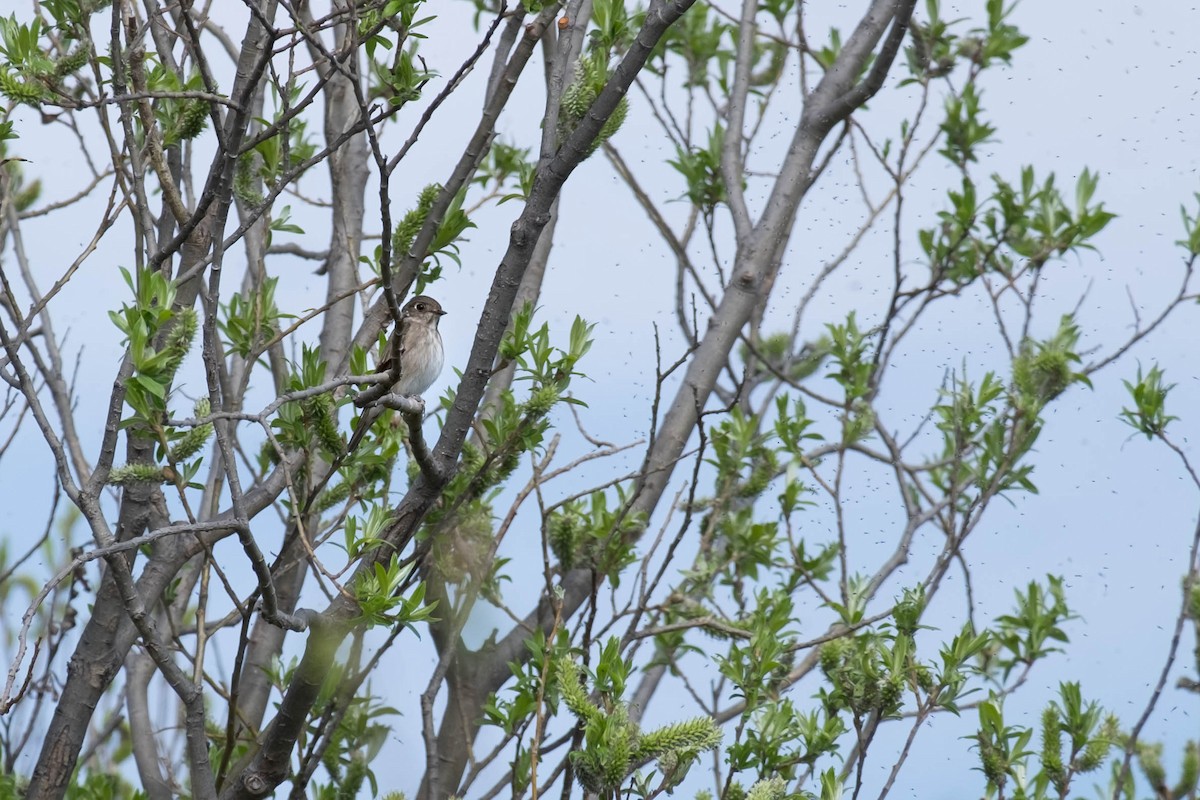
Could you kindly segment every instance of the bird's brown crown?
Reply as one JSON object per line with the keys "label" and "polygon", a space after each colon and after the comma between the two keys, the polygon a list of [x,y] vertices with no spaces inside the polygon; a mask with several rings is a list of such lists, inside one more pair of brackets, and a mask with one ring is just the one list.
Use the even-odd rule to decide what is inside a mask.
{"label": "bird's brown crown", "polygon": [[426,295],[419,295],[409,300],[402,309],[403,316],[409,316],[419,313],[431,314],[439,317],[446,314],[437,300]]}

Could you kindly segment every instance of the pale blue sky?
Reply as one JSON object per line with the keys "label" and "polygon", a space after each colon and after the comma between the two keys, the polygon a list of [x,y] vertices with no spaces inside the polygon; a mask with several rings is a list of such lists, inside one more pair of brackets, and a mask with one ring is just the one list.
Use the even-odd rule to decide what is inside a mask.
{"label": "pale blue sky", "polygon": [[[1118,217],[1097,240],[1100,251],[1048,269],[1040,320],[1047,330],[1088,291],[1081,318],[1085,343],[1108,347],[1126,335],[1133,320],[1127,290],[1147,317],[1176,289],[1181,274],[1179,206],[1200,190],[1197,92],[1200,87],[1200,7],[1182,3],[1109,3],[1023,3],[1013,19],[1031,39],[1010,68],[996,70],[983,81],[983,107],[998,129],[997,142],[985,148],[976,174],[1015,176],[1026,162],[1070,187],[1084,166],[1101,174],[1098,194]],[[1189,439],[1200,427],[1196,353],[1197,308],[1191,306],[1096,382],[1094,392],[1076,387],[1052,407],[1035,459],[1040,495],[994,506],[984,528],[967,544],[979,606],[993,614],[1009,610],[1013,589],[1048,572],[1064,574],[1079,620],[1070,625],[1070,650],[1039,669],[1009,708],[1036,725],[1035,713],[1063,678],[1080,678],[1087,696],[1101,699],[1129,725],[1140,713],[1165,654],[1200,498],[1171,454],[1136,437],[1115,419],[1126,399],[1120,381],[1156,359],[1176,385],[1170,409],[1183,418],[1171,431],[1189,454],[1198,456]],[[619,443],[644,434],[654,365],[647,356],[653,321],[661,325],[669,349],[679,347],[668,308],[674,265],[627,191],[598,155],[569,183],[542,305],[550,324],[563,332],[576,312],[596,323],[597,341],[584,367],[594,381],[579,384],[591,433]],[[66,288],[56,323],[72,358],[81,346],[79,423],[90,451],[119,356],[119,336],[104,312],[126,297],[113,263],[126,263],[125,241],[116,236]],[[990,309],[968,300],[946,308],[910,339],[893,377],[913,386],[911,395],[891,395],[890,424],[905,430],[929,407],[944,372],[967,364],[973,374],[1004,366],[994,342]],[[768,321],[783,327],[809,275],[843,247],[862,215],[850,172],[835,165],[805,201]],[[444,323],[449,365],[464,363],[475,321],[517,205],[483,211],[462,252],[464,265],[433,291],[450,312]],[[982,786],[962,727],[939,723],[919,740],[895,796],[963,796]],[[826,288],[804,328],[811,337],[853,308],[867,320],[887,303],[890,231],[883,228]],[[44,525],[52,465],[31,426],[0,467],[0,484],[12,502],[0,529],[17,550]],[[396,179],[395,212],[420,185],[444,178],[476,114],[486,72],[483,68],[436,119]],[[27,168],[45,179],[47,201],[73,193],[80,175],[72,142],[59,127],[44,127],[22,112],[16,151],[35,162]],[[667,201],[683,191],[673,172],[656,164],[670,156],[635,95],[629,121],[614,141],[629,162],[646,169],[657,200]],[[65,230],[55,217],[27,223],[26,242],[44,289],[91,237],[95,204],[78,230]],[[407,710],[396,731],[404,743],[378,764],[380,777],[407,785],[419,760],[414,699],[425,681],[423,669],[397,687],[394,702]],[[895,516],[891,493],[873,494],[867,478],[849,517],[862,538],[851,545],[865,567]],[[1170,756],[1196,729],[1196,699],[1169,691],[1145,733],[1168,738]],[[950,172],[934,162],[908,193],[908,239],[940,209]],[[530,75],[501,124],[510,137],[533,142],[542,101]],[[324,288],[308,264],[297,263],[281,284],[279,302],[295,311],[318,304]],[[909,101],[885,89],[864,121],[893,128]],[[452,52],[427,51],[430,66],[447,76],[474,44],[474,37],[458,34]],[[447,43],[438,30],[465,25],[468,4],[445,3],[428,41],[435,49]],[[934,611],[949,629],[957,625],[956,579],[949,582]],[[882,749],[868,762],[866,793],[880,784],[891,762]],[[298,214],[306,246],[324,247],[324,222]],[[655,699],[651,716],[670,720],[685,711],[667,695]],[[859,4],[841,4],[835,12],[810,4],[810,14],[831,13],[844,29]],[[536,585],[512,586],[515,608],[523,608]],[[763,149],[751,167],[769,171],[771,153]],[[321,193],[324,171],[305,186]],[[679,204],[664,207],[676,219],[684,212]],[[798,703],[809,695],[803,686],[793,692]],[[450,385],[450,370],[432,392]]]}

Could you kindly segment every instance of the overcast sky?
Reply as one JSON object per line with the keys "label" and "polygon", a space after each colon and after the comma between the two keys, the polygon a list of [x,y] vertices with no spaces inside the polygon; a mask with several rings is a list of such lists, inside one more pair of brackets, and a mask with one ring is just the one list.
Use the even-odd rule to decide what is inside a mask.
{"label": "overcast sky", "polygon": [[[1008,69],[994,70],[983,82],[983,107],[998,129],[997,141],[984,149],[977,176],[993,172],[1015,179],[1024,163],[1070,187],[1085,166],[1101,175],[1098,195],[1118,217],[1097,240],[1098,249],[1047,270],[1043,334],[1087,292],[1081,319],[1085,343],[1103,347],[1126,337],[1134,320],[1130,296],[1146,318],[1175,291],[1182,276],[1180,204],[1195,210],[1200,144],[1196,112],[1200,79],[1200,6],[1187,2],[1025,3],[1013,20],[1031,38]],[[1176,386],[1169,410],[1182,417],[1172,432],[1192,458],[1200,457],[1189,441],[1200,426],[1200,383],[1197,379],[1197,308],[1186,308],[1118,366],[1101,374],[1092,392],[1078,386],[1053,406],[1035,458],[1040,495],[994,506],[984,528],[967,546],[981,608],[1007,612],[1014,589],[1049,572],[1064,575],[1080,619],[1069,625],[1069,651],[1039,669],[1009,709],[1030,725],[1060,680],[1073,676],[1130,725],[1139,715],[1165,656],[1200,498],[1172,454],[1137,437],[1116,419],[1126,401],[1121,379],[1158,360]],[[594,381],[579,385],[591,432],[621,443],[644,434],[654,372],[645,350],[656,321],[666,334],[675,328],[663,299],[673,290],[673,261],[602,157],[588,161],[564,193],[560,226],[542,301],[547,320],[563,332],[576,312],[596,323],[597,342],[584,368]],[[129,249],[112,248],[108,263],[96,258],[66,288],[57,324],[71,354],[81,351],[79,419],[93,453],[101,410],[91,399],[108,392],[119,357],[119,336],[104,312],[126,298],[112,263],[125,263]],[[940,378],[948,369],[1004,368],[999,351],[980,336],[994,324],[987,307],[966,301],[931,319],[902,352],[914,392],[890,401],[895,428],[910,428],[933,401]],[[843,247],[862,217],[851,173],[845,164],[836,164],[806,199],[767,322],[784,327],[809,276]],[[512,203],[481,213],[463,251],[463,270],[450,269],[435,293],[450,312],[444,323],[449,365],[464,364],[480,307],[518,206]],[[960,796],[982,787],[968,743],[960,740],[975,720],[922,737],[895,793],[901,796]],[[15,552],[44,526],[52,465],[32,428],[22,433],[19,455],[0,462],[0,484],[11,499],[0,527]],[[869,319],[887,301],[890,230],[868,240],[841,276],[830,283],[803,329],[808,337],[853,309]],[[394,185],[415,188],[444,177],[475,119],[486,70],[480,70],[435,121]],[[46,182],[46,201],[73,194],[80,174],[74,146],[61,127],[42,127],[27,113],[17,117],[22,138],[14,148]],[[629,121],[613,141],[630,163],[647,166],[659,202],[679,197],[683,187],[668,169],[653,166],[672,155],[634,95]],[[70,231],[54,216],[26,224],[26,245],[46,288],[91,237],[94,214]],[[475,42],[464,30],[468,3],[439,4],[430,42],[430,66],[448,76]],[[1168,739],[1168,761],[1197,729],[1196,698],[1168,691],[1145,734]],[[934,164],[907,196],[912,233],[941,209],[950,171]],[[501,122],[510,138],[533,142],[541,103],[535,80],[528,80]],[[279,302],[295,312],[316,305],[324,286],[299,262],[281,285]],[[889,519],[887,501],[867,499],[850,511],[863,539],[858,556],[870,564],[872,531]],[[422,757],[415,738],[405,740],[404,757],[377,766],[381,778],[408,782]],[[866,116],[869,123],[896,124],[911,97],[885,90]],[[328,232],[300,215],[306,246],[321,248]],[[881,751],[868,765],[868,779],[877,787],[891,762]],[[810,10],[849,19],[860,3]],[[982,4],[959,3],[942,16],[979,15]],[[661,697],[653,711],[670,720],[679,713]],[[770,170],[769,143],[750,166]],[[413,693],[400,688],[397,699],[412,709]],[[451,385],[449,369],[430,394]],[[397,730],[412,730],[413,716],[400,721]],[[665,207],[676,219],[684,212],[680,204]]]}

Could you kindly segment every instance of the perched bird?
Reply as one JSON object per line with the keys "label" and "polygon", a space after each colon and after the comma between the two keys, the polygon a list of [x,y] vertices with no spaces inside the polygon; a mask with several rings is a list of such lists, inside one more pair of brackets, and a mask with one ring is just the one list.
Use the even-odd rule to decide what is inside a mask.
{"label": "perched bird", "polygon": [[[401,310],[400,319],[389,341],[388,352],[375,368],[377,373],[390,372],[398,359],[399,375],[390,388],[391,393],[404,396],[419,396],[430,387],[440,374],[444,361],[444,347],[438,325],[441,317],[447,314],[436,300],[424,294],[411,299]],[[352,454],[383,410],[378,407],[365,409],[345,451],[347,455]]]}
{"label": "perched bird", "polygon": [[446,314],[438,302],[429,296],[421,295],[413,298],[401,309],[400,319],[389,341],[388,351],[376,367],[376,373],[393,372],[393,366],[398,362],[399,369],[394,383],[385,390],[381,384],[374,384],[355,398],[355,404],[364,410],[344,451],[335,457],[329,469],[308,496],[302,515],[307,514],[329,481],[348,457],[352,455],[385,407],[395,407],[379,400],[388,393],[410,397],[419,396],[430,387],[440,374],[444,361],[443,343],[438,327],[440,318]]}
{"label": "perched bird", "polygon": [[394,394],[409,396],[419,396],[431,386],[442,370],[444,359],[443,343],[438,327],[439,320],[446,313],[435,299],[423,294],[411,299],[401,310],[401,318],[392,335],[389,346],[389,352],[377,367],[377,372],[389,371],[392,367],[393,359],[399,358],[399,377],[390,389]]}

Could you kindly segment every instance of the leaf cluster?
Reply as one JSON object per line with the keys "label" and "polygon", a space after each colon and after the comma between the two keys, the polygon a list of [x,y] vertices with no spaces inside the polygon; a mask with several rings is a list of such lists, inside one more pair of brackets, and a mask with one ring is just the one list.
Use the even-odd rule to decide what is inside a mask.
{"label": "leaf cluster", "polygon": [[[564,89],[561,99],[557,130],[559,142],[565,141],[588,115],[594,103],[610,78],[608,50],[595,47],[577,62],[572,80]],[[586,154],[590,155],[619,130],[628,115],[628,98],[623,96],[596,136],[586,148]]]}
{"label": "leaf cluster", "polygon": [[982,771],[987,781],[989,797],[994,793],[1032,800],[1066,797],[1074,777],[1098,770],[1111,749],[1119,743],[1121,736],[1116,718],[1106,714],[1096,702],[1084,702],[1078,683],[1061,683],[1059,689],[1059,700],[1049,703],[1040,717],[1041,748],[1032,750],[1033,728],[1006,724],[1000,697],[993,696],[979,705],[979,727],[975,738]]}
{"label": "leaf cluster", "polygon": [[1012,3],[1006,7],[1003,0],[986,0],[987,21],[985,26],[973,28],[961,35],[953,31],[963,20],[946,20],[941,15],[941,3],[937,0],[925,0],[925,20],[914,19],[910,24],[910,43],[905,52],[907,67],[910,77],[902,83],[927,83],[935,79],[948,78],[964,60],[969,64],[973,73],[991,66],[997,62],[1009,64],[1015,51],[1027,43],[1028,37],[1008,21],[1016,5]]}
{"label": "leaf cluster", "polygon": [[417,624],[431,620],[437,602],[425,603],[426,584],[420,582],[406,595],[400,594],[414,566],[410,563],[403,564],[394,553],[386,563],[375,562],[371,569],[363,572],[355,585],[355,597],[359,610],[357,622],[368,627],[380,626],[392,628],[399,627],[415,628]]}
{"label": "leaf cluster", "polygon": [[26,23],[19,22],[14,14],[6,18],[0,16],[0,95],[13,102],[38,107],[44,102],[52,102],[67,93],[64,83],[67,78],[87,64],[91,50],[72,33],[77,30],[86,36],[84,21],[100,5],[85,3],[89,8],[86,12],[78,5],[61,2],[48,4],[47,8],[60,16],[62,30],[54,30],[37,17]]}
{"label": "leaf cluster", "polygon": [[[462,207],[466,196],[465,187],[451,201],[425,253],[419,255],[415,294],[421,294],[431,284],[440,279],[443,270],[441,259],[445,256],[461,267],[458,244],[467,230],[476,227]],[[403,260],[409,257],[413,245],[442,189],[441,184],[428,184],[418,195],[416,206],[405,213],[393,231],[391,244],[392,268],[396,269]],[[373,269],[379,274],[378,262],[382,257],[382,249],[376,247]]]}
{"label": "leaf cluster", "polygon": [[962,287],[989,273],[996,273],[1006,280],[1012,280],[1026,269],[1040,269],[1052,258],[1060,258],[1069,252],[1092,248],[1091,241],[1115,217],[1100,204],[1092,202],[1098,179],[1092,172],[1084,170],[1076,184],[1074,209],[1070,208],[1056,187],[1053,173],[1039,185],[1031,167],[1022,169],[1020,185],[1016,187],[993,175],[994,192],[981,203],[973,180],[964,178],[961,192],[948,192],[952,210],[939,212],[940,227],[918,231],[918,240],[928,260],[933,278],[937,282],[948,281],[953,287]]}
{"label": "leaf cluster", "polygon": [[1119,418],[1149,439],[1163,435],[1168,425],[1179,418],[1168,414],[1165,409],[1167,397],[1176,384],[1165,384],[1163,380],[1163,372],[1157,364],[1144,374],[1140,365],[1135,382],[1123,381],[1134,403],[1133,408],[1123,408]]}
{"label": "leaf cluster", "polygon": [[569,754],[577,777],[584,789],[606,799],[619,797],[625,781],[639,764],[656,759],[660,778],[658,787],[654,787],[649,778],[635,777],[631,788],[635,796],[646,797],[657,791],[670,790],[680,783],[702,752],[716,748],[721,740],[721,731],[708,717],[698,717],[643,733],[630,719],[628,708],[620,699],[633,664],[621,657],[618,639],[610,639],[601,652],[593,676],[597,702],[588,696],[579,669],[572,658],[563,655],[556,663],[555,686],[563,704],[578,718],[583,729],[581,746]]}

